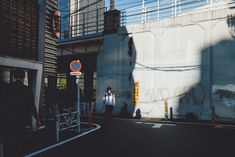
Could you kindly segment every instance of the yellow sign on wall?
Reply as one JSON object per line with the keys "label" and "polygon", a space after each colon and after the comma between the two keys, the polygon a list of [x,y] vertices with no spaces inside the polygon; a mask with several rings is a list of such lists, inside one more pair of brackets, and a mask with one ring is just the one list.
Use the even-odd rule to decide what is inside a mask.
{"label": "yellow sign on wall", "polygon": [[135,107],[139,104],[139,82],[135,82],[133,88],[133,103]]}

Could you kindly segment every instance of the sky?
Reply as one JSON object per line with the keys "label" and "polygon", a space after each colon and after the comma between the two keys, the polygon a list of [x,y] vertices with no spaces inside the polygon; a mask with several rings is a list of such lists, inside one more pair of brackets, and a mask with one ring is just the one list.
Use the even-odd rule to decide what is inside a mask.
{"label": "sky", "polygon": [[[142,4],[142,0],[116,0],[115,3],[116,9],[122,10],[126,8],[131,7],[138,5],[141,5]],[[111,0],[105,0],[106,7],[109,7],[109,1]],[[152,0],[145,0],[146,2],[149,1],[154,1]]]}
{"label": "sky", "polygon": [[[116,0],[115,3],[115,8],[121,11],[121,17],[122,22],[124,25],[129,24],[140,23],[143,19],[147,19],[143,21],[152,21],[164,19],[168,18],[172,18],[175,15],[177,15],[186,12],[190,11],[198,7],[200,7],[206,4],[207,0],[177,0],[178,4],[182,3],[182,6],[178,6],[176,10],[176,14],[175,14],[174,9],[174,7],[172,7],[172,2],[175,0],[159,0],[160,6],[160,10],[158,10],[158,0],[145,0],[146,14],[145,12],[143,16],[142,7],[142,0]],[[68,9],[66,9],[67,4],[69,0],[59,0],[60,6],[61,15],[62,17],[68,14]],[[62,24],[63,26],[62,30],[66,30],[67,28],[63,24],[68,23],[68,18],[67,20],[66,18],[62,20]],[[105,5],[107,8],[108,11],[109,9],[110,4],[110,0],[103,0],[105,1]],[[81,1],[85,1],[87,0],[83,0]]]}

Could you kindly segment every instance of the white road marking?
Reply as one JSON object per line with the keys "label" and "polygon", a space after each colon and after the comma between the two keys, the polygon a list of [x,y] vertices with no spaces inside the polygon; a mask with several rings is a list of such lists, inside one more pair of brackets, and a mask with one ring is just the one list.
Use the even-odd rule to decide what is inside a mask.
{"label": "white road marking", "polygon": [[153,128],[161,128],[162,124],[156,124],[151,127]]}
{"label": "white road marking", "polygon": [[158,123],[156,124],[155,124],[151,127],[154,128],[161,128],[163,126],[172,126],[170,127],[175,126],[177,125],[175,124],[166,124],[162,123]]}
{"label": "white road marking", "polygon": [[161,128],[163,126],[176,126],[176,124],[170,124],[162,123],[158,123],[144,122],[136,122],[136,124],[140,124],[153,125],[152,128]]}

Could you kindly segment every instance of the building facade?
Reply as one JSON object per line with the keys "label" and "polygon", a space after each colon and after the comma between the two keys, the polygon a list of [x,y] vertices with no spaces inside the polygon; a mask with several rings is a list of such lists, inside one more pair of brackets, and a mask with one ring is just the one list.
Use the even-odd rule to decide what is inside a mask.
{"label": "building facade", "polygon": [[[185,118],[193,115],[199,119],[206,120],[210,120],[215,112],[216,120],[229,120],[234,121],[235,117],[234,102],[234,84],[234,64],[235,56],[233,51],[234,47],[234,28],[233,24],[234,9],[228,6],[216,7],[212,11],[206,7],[191,12],[172,19],[168,19],[157,22],[151,22],[120,27],[117,33],[105,35],[103,50],[97,57],[97,96],[96,94],[97,111],[101,113],[103,92],[107,86],[112,86],[116,96],[115,114],[119,115],[124,104],[128,104],[129,111],[134,114],[136,109],[140,109],[143,117],[156,118],[164,118],[167,111],[169,116],[171,109],[174,118]],[[139,83],[139,90],[137,104],[134,103],[135,99],[135,94],[133,90],[135,83]]]}

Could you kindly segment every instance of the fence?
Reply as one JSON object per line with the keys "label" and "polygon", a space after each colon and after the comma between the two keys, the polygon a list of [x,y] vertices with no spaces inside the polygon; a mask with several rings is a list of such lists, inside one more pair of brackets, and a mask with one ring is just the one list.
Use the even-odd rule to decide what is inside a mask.
{"label": "fence", "polygon": [[66,130],[76,129],[74,130],[78,133],[80,133],[80,113],[79,111],[75,111],[73,112],[64,113],[60,114],[57,114],[56,119],[56,141],[58,142],[60,139],[60,133]]}
{"label": "fence", "polygon": [[143,23],[162,20],[165,19],[174,18],[188,12],[198,9],[211,9],[219,7],[234,6],[235,2],[232,0],[155,0],[151,1],[147,1],[144,5],[138,5],[133,7],[127,8],[121,11],[121,25],[124,26],[130,24]]}
{"label": "fence", "polygon": [[54,137],[54,134],[57,142],[60,140],[60,134],[64,131],[69,130],[77,132],[75,133],[80,133],[80,109],[78,109],[78,106],[69,106],[64,103],[47,103],[47,104],[44,109],[44,115],[43,115],[45,123],[47,123],[48,127],[52,129],[53,130],[51,130]]}
{"label": "fence", "polygon": [[[102,7],[94,10],[86,11],[82,11],[75,14],[70,15],[69,20],[69,21],[66,25],[68,25],[67,30],[61,30],[62,35],[60,36],[63,38],[68,38],[75,37],[79,36],[86,35],[103,32],[104,28],[104,12],[106,11],[106,7]],[[61,28],[63,28],[62,25]],[[64,25],[66,24],[62,24]]]}

